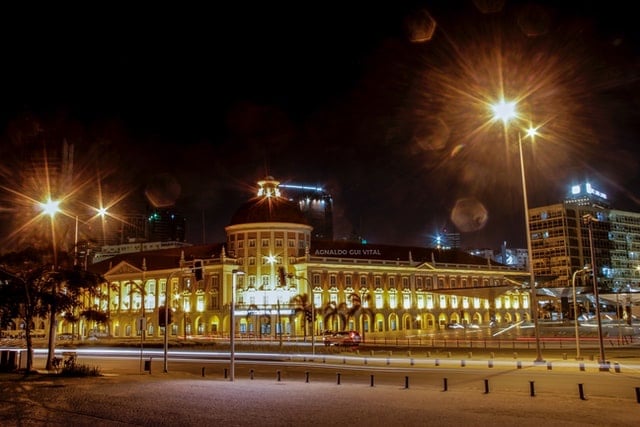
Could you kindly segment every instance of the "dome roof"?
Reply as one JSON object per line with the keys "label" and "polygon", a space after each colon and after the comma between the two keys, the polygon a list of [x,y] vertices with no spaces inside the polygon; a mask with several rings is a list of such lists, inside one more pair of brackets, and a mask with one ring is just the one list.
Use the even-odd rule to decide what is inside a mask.
{"label": "dome roof", "polygon": [[254,197],[244,204],[235,212],[230,221],[229,225],[233,225],[250,223],[273,222],[280,222],[301,224],[308,225],[308,221],[300,209],[297,203],[280,196],[279,191],[277,188],[279,182],[268,176],[265,180],[258,182],[260,188],[258,192],[258,196]]}

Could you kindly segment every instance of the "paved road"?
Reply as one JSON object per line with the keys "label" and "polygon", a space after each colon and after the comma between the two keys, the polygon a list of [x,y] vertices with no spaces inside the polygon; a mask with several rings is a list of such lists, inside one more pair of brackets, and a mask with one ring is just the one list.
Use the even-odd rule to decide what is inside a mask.
{"label": "paved road", "polygon": [[[372,386],[365,371],[353,376],[346,370],[339,384],[335,377],[339,363],[326,370],[327,376],[317,378],[315,370],[309,382],[304,381],[306,366],[282,368],[280,382],[273,374],[273,365],[256,372],[253,380],[248,374],[249,365],[239,364],[235,383],[225,379],[220,370],[205,375],[176,363],[168,374],[162,373],[161,362],[148,373],[139,374],[137,360],[123,360],[105,370],[105,376],[96,378],[63,378],[41,374],[25,379],[17,374],[0,374],[0,424],[4,426],[58,425],[101,426],[147,425],[162,426],[256,426],[318,426],[344,424],[359,426],[422,426],[464,425],[485,426],[635,426],[640,416],[636,387],[640,387],[640,353],[629,351],[620,372],[600,372],[591,365],[584,373],[574,365],[561,365],[562,358],[554,360],[556,364],[551,371],[545,365],[514,367],[514,360],[507,357],[497,358],[491,369],[487,362],[463,367],[443,364],[425,370],[421,381],[417,373],[410,373],[410,385],[403,382],[403,375],[392,381],[378,381]],[[483,376],[460,376],[465,369],[482,371]],[[487,394],[482,378],[490,379],[490,388]],[[584,386],[582,399],[577,386],[581,382]],[[445,375],[451,378],[445,389],[443,381]],[[519,354],[523,361],[531,359],[528,354]],[[531,393],[530,382],[534,378],[535,393]]]}

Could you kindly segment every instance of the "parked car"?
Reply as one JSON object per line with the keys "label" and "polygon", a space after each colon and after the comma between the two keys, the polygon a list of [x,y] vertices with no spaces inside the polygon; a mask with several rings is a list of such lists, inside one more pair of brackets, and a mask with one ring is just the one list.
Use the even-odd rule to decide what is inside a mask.
{"label": "parked car", "polygon": [[323,341],[326,346],[358,346],[362,340],[360,334],[356,331],[341,331],[335,332],[329,331],[325,331],[323,337]]}

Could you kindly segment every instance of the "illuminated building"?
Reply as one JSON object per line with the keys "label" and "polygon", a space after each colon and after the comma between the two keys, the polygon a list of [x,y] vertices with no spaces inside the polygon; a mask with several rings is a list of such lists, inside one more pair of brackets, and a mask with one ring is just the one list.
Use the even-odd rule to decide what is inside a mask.
{"label": "illuminated building", "polygon": [[[159,337],[158,309],[167,299],[174,312],[171,334],[175,336],[228,336],[230,325],[229,319],[233,270],[241,270],[245,273],[237,277],[237,293],[235,297],[235,329],[240,336],[290,335],[302,336],[304,322],[290,302],[295,295],[308,294],[311,286],[317,316],[314,328],[317,334],[326,329],[352,329],[366,333],[365,340],[380,337],[401,337],[444,328],[449,323],[488,325],[491,320],[500,323],[531,319],[530,294],[522,285],[527,273],[455,250],[364,244],[356,242],[317,240],[312,239],[313,228],[296,203],[280,195],[277,181],[269,177],[259,183],[257,195],[238,208],[226,228],[226,243],[217,245],[203,245],[118,255],[89,267],[107,278],[100,297],[85,303],[109,312],[108,334],[126,338],[136,335],[136,319],[144,312],[147,336]],[[326,315],[326,306],[345,308],[346,323],[337,316]],[[195,259],[203,263],[202,281],[197,281],[193,269]],[[97,326],[84,322],[80,331],[85,335]],[[59,331],[65,331],[72,326],[60,318]],[[285,269],[285,284],[279,272],[280,267]],[[352,310],[359,299],[362,310]]]}
{"label": "illuminated building", "polygon": [[283,189],[283,196],[298,203],[300,210],[313,228],[311,237],[315,240],[333,240],[333,201],[331,195],[322,188],[304,185],[286,184],[280,184],[279,188]]}
{"label": "illuminated building", "polygon": [[[596,271],[601,297],[610,302],[618,298],[628,306],[639,297],[640,285],[640,213],[620,211],[611,208],[606,194],[586,183],[571,187],[570,193],[562,203],[539,207],[529,209],[532,243],[532,258],[536,277],[545,277],[549,278],[542,284],[543,293],[553,299],[559,300],[554,315],[568,315],[572,289],[572,273],[591,264],[588,228],[583,221],[584,215],[592,215],[597,221],[593,223],[593,236]],[[592,286],[588,281],[579,288],[579,294],[592,294]]]}

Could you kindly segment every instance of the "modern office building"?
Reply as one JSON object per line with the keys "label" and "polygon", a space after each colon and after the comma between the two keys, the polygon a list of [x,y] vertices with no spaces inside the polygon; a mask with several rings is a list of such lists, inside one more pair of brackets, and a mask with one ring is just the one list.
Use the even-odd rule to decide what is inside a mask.
{"label": "modern office building", "polygon": [[573,186],[565,200],[561,203],[529,209],[532,255],[535,277],[546,278],[538,284],[555,308],[555,313],[571,316],[568,303],[573,301],[573,286],[577,285],[577,295],[584,295],[593,303],[593,287],[591,276],[584,268],[590,268],[594,259],[598,288],[604,303],[625,305],[624,312],[629,312],[631,306],[640,294],[640,213],[626,212],[611,208],[606,194],[587,183]]}
{"label": "modern office building", "polygon": [[[521,269],[512,268],[456,250],[364,244],[360,242],[317,240],[313,238],[313,229],[297,202],[281,196],[278,181],[269,177],[259,182],[255,196],[237,209],[226,227],[226,242],[215,245],[203,245],[152,251],[120,254],[88,267],[107,278],[100,295],[87,300],[85,304],[109,312],[109,325],[96,325],[81,319],[80,332],[85,335],[98,328],[112,336],[123,337],[136,336],[139,317],[144,317],[146,334],[160,337],[159,307],[169,303],[174,313],[170,334],[177,336],[229,336],[231,321],[240,336],[280,335],[299,336],[311,332],[311,324],[306,327],[303,314],[292,300],[297,296],[306,296],[317,314],[312,327],[316,334],[326,330],[357,329],[367,339],[411,336],[435,331],[453,323],[485,325],[531,319],[530,292],[524,284],[528,274]],[[67,332],[73,326],[61,318],[58,332]],[[230,301],[234,301],[234,319],[230,318]]]}
{"label": "modern office building", "polygon": [[315,186],[290,184],[281,184],[277,187],[283,192],[282,196],[292,201],[298,203],[300,210],[313,228],[312,233],[313,240],[334,240],[333,225],[333,201],[332,196],[320,187]]}

